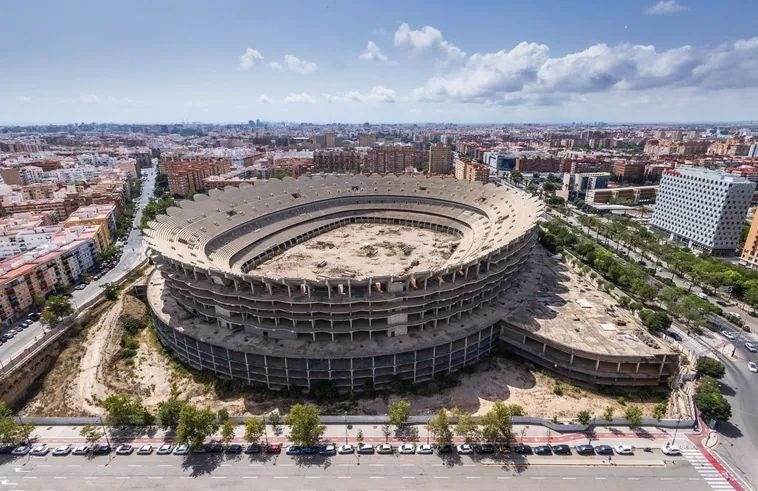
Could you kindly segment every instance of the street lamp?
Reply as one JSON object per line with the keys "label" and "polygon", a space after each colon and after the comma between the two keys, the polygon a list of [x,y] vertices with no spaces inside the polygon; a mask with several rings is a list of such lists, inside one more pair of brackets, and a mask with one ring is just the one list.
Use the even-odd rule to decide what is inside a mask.
{"label": "street lamp", "polygon": [[677,420],[677,425],[675,428],[675,430],[674,435],[672,440],[671,445],[674,445],[676,438],[680,421],[681,421],[681,416],[679,416]]}
{"label": "street lamp", "polygon": [[109,461],[110,462],[112,457],[111,448],[110,449],[111,446],[108,435],[108,428],[106,427],[102,418],[102,416],[98,416],[99,420],[104,432],[104,436],[105,436],[109,451],[108,453]]}
{"label": "street lamp", "polygon": [[348,442],[348,437],[347,418],[347,411],[345,411],[344,413],[344,417],[345,435],[345,443],[347,446]]}

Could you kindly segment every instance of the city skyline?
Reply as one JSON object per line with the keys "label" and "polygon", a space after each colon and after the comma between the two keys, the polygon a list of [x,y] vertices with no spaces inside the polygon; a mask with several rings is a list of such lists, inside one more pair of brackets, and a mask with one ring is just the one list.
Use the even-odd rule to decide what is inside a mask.
{"label": "city skyline", "polygon": [[347,122],[562,123],[575,121],[638,122],[750,121],[754,117],[758,95],[758,33],[745,21],[758,13],[757,4],[737,1],[716,4],[691,0],[622,2],[600,8],[590,2],[545,1],[535,5],[468,2],[465,7],[447,1],[431,7],[390,1],[378,9],[368,2],[303,4],[295,2],[251,5],[226,1],[221,7],[203,3],[107,5],[85,2],[66,4],[9,2],[5,8],[9,22],[0,36],[0,60],[8,69],[0,81],[0,125],[79,122],[154,123],[197,121],[227,123],[258,119],[281,121]]}

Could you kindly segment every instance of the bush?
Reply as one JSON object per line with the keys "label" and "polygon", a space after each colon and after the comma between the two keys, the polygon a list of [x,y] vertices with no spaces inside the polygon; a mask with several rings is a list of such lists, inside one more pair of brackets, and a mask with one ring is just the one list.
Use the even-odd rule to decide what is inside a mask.
{"label": "bush", "polygon": [[731,408],[730,404],[720,392],[718,386],[718,382],[714,379],[705,375],[701,380],[696,392],[694,399],[696,405],[706,420],[715,419],[715,420],[726,421],[731,417]]}
{"label": "bush", "polygon": [[696,368],[697,375],[706,376],[716,379],[721,379],[725,374],[725,365],[720,361],[710,357],[704,356],[697,359]]}
{"label": "bush", "polygon": [[562,383],[558,381],[556,381],[554,385],[553,390],[554,395],[561,396],[564,394],[564,388]]}
{"label": "bush", "polygon": [[577,418],[579,422],[579,423],[584,425],[589,424],[592,418],[592,414],[587,410],[583,410],[578,413]]}

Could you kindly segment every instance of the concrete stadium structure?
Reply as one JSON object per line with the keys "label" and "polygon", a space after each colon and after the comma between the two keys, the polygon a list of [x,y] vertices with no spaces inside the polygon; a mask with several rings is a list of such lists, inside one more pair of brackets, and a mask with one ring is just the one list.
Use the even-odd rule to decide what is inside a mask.
{"label": "concrete stadium structure", "polygon": [[[188,365],[252,385],[283,389],[295,386],[307,389],[320,380],[332,380],[340,389],[361,390],[368,387],[386,387],[394,380],[425,381],[475,362],[490,351],[501,334],[494,302],[524,263],[536,240],[536,221],[543,207],[536,199],[513,189],[447,179],[410,176],[343,175],[274,180],[259,185],[215,190],[183,202],[155,220],[146,232],[157,268],[148,284],[148,298],[160,341]],[[457,238],[450,255],[439,268],[400,275],[375,275],[368,277],[287,278],[266,274],[259,266],[291,247],[342,226],[356,223],[377,223],[437,230]]]}

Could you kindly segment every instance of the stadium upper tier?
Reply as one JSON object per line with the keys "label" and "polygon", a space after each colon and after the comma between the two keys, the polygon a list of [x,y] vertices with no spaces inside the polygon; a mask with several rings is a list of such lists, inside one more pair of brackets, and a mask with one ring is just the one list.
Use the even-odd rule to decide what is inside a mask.
{"label": "stadium upper tier", "polygon": [[[384,223],[434,229],[459,238],[451,244],[452,253],[437,271],[413,273],[415,277],[422,278],[444,271],[455,271],[476,263],[531,231],[543,207],[536,199],[506,187],[447,179],[410,176],[350,175],[330,175],[268,181],[262,184],[211,190],[208,195],[199,195],[167,210],[167,215],[158,216],[146,232],[150,247],[165,258],[197,269],[243,277],[248,281],[304,282],[301,278],[276,277],[266,272],[256,271],[256,267],[285,250],[325,232],[353,223]],[[324,283],[331,278],[324,278],[308,282]]]}

